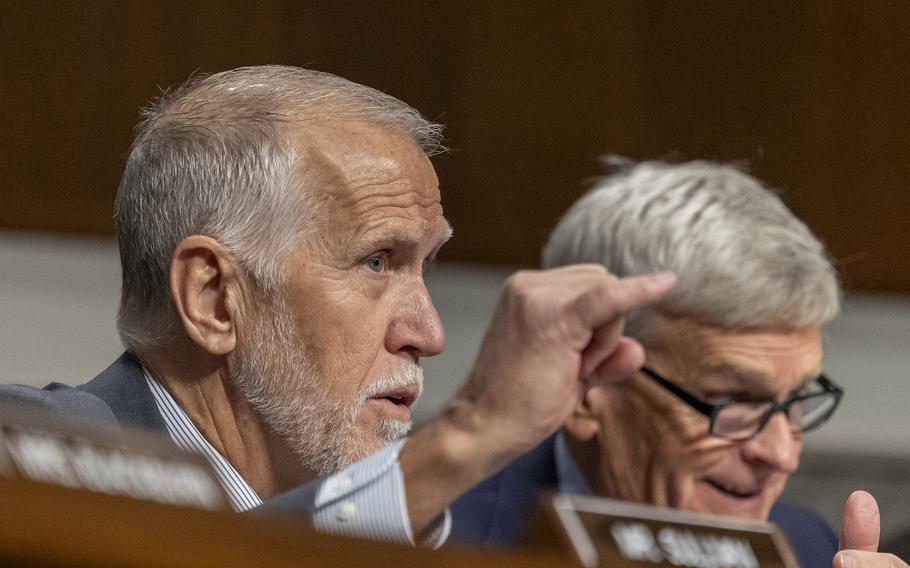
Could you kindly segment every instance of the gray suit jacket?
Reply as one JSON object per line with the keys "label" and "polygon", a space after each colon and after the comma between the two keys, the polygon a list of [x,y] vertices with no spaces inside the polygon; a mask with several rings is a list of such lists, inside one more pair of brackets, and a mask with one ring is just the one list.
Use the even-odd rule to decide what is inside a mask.
{"label": "gray suit jacket", "polygon": [[[126,352],[99,375],[87,383],[74,388],[60,383],[51,383],[42,389],[20,385],[0,385],[0,407],[5,406],[21,410],[34,410],[69,420],[76,420],[97,424],[118,424],[124,427],[154,431],[166,435],[166,427],[144,377],[142,367],[135,355]],[[315,508],[315,498],[322,480],[318,480],[271,498],[251,513],[276,513],[309,518]]]}

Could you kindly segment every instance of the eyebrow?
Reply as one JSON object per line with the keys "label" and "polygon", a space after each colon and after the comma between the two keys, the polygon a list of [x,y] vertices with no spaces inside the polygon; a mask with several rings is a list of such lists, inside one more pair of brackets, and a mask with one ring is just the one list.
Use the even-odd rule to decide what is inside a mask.
{"label": "eyebrow", "polygon": [[[420,245],[421,239],[416,239],[397,230],[379,230],[365,241],[361,242],[352,252],[357,256],[368,254],[381,248],[393,247],[410,248],[415,248]],[[436,231],[435,237],[436,243],[431,250],[430,257],[433,257],[438,251],[451,237],[453,233],[452,227],[447,220],[443,219],[446,227],[441,231]]]}
{"label": "eyebrow", "polygon": [[[732,384],[761,391],[772,394],[774,390],[772,377],[764,373],[741,368],[728,363],[722,363],[704,366],[700,371],[700,377],[718,377],[724,379],[727,383],[723,385]],[[791,392],[799,391],[818,377],[820,373],[810,373]]]}

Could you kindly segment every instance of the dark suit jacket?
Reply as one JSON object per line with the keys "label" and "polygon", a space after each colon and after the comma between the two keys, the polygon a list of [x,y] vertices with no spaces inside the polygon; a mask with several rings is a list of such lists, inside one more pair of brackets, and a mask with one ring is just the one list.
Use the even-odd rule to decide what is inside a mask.
{"label": "dark suit jacket", "polygon": [[[519,458],[500,473],[479,485],[456,502],[452,507],[453,526],[450,541],[492,549],[505,548],[519,544],[526,529],[526,524],[534,512],[539,492],[546,490],[556,490],[558,483],[555,459],[554,436],[531,452]],[[837,551],[837,539],[830,527],[814,513],[804,508],[777,502],[771,511],[770,520],[778,525],[788,538],[803,568],[830,568],[833,556]]]}
{"label": "dark suit jacket", "polygon": [[[51,383],[43,389],[19,385],[0,385],[0,404],[23,410],[33,409],[69,420],[77,419],[81,421],[93,423],[118,424],[125,427],[154,431],[166,435],[166,425],[158,410],[154,397],[147,385],[142,368],[137,358],[132,353],[125,353],[99,375],[87,383],[74,388],[58,383]],[[271,498],[252,512],[261,513],[277,512],[308,517],[315,508],[315,498],[320,484],[318,480]]]}

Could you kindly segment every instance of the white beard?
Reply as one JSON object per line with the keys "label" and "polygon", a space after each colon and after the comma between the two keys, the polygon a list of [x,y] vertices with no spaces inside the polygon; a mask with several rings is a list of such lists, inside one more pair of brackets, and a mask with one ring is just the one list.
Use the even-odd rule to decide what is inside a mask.
{"label": "white beard", "polygon": [[412,422],[383,417],[374,431],[366,431],[357,427],[357,419],[365,402],[375,395],[391,392],[405,386],[416,386],[419,394],[423,383],[423,369],[416,363],[408,365],[401,371],[376,379],[352,399],[347,400],[325,387],[324,382],[315,371],[307,354],[296,340],[295,326],[283,301],[278,301],[260,309],[252,324],[249,334],[228,357],[228,372],[237,388],[270,429],[285,440],[304,466],[320,475],[329,474],[359,460],[406,435]]}

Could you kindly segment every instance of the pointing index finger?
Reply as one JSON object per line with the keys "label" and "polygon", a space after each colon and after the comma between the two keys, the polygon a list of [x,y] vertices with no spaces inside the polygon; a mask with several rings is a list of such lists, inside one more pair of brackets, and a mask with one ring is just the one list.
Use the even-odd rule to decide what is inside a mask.
{"label": "pointing index finger", "polygon": [[611,370],[626,373],[631,369],[629,363],[638,363],[631,365],[637,368],[642,363],[638,360],[643,358],[640,348],[634,349],[623,357],[614,357],[623,345],[623,316],[626,311],[645,304],[656,302],[666,295],[675,284],[677,278],[671,273],[666,272],[656,274],[608,281],[591,300],[595,305],[581,306],[590,321],[593,332],[582,354],[581,377],[586,378],[609,361],[617,363],[602,370],[606,372]]}
{"label": "pointing index finger", "polygon": [[629,310],[661,300],[676,285],[676,276],[670,272],[663,272],[655,274],[618,279],[606,282],[595,297],[591,298],[595,305],[582,306],[583,311],[591,318],[590,322],[593,328],[599,327],[620,317]]}

